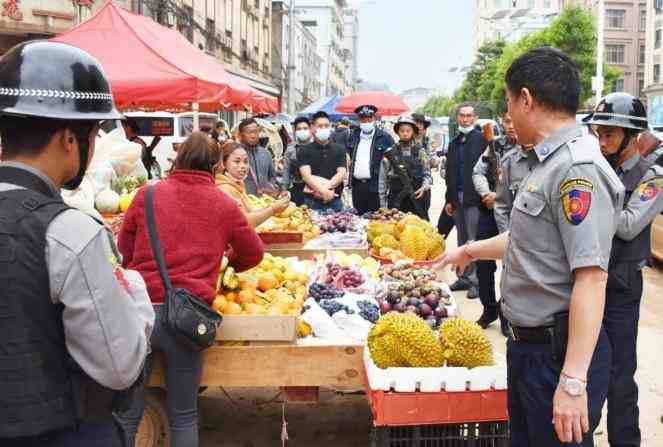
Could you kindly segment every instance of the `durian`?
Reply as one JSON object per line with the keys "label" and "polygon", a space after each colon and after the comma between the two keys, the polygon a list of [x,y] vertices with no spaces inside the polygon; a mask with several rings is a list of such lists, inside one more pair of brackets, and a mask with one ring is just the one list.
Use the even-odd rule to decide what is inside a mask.
{"label": "durian", "polygon": [[444,253],[445,249],[445,241],[443,237],[439,233],[435,232],[436,233],[427,233],[428,238],[429,242],[429,248],[427,258],[429,260],[434,260]]}
{"label": "durian", "polygon": [[379,368],[400,367],[439,367],[443,365],[444,359],[442,348],[434,332],[423,320],[413,313],[404,313],[390,312],[380,318],[368,334],[368,346],[373,360]]}
{"label": "durian", "polygon": [[410,214],[408,214],[396,224],[395,229],[395,234],[397,238],[401,238],[400,237],[407,226],[415,226],[423,228],[430,225],[417,216]]}
{"label": "durian", "polygon": [[367,226],[367,237],[369,242],[372,243],[378,237],[382,235],[388,234],[393,235],[395,234],[395,224],[387,222],[377,221],[371,221]]}
{"label": "durian", "polygon": [[491,343],[485,333],[478,324],[467,320],[454,318],[446,320],[440,327],[439,331],[440,343],[448,366],[464,367],[471,368],[482,366],[489,366],[493,364],[493,351]]}
{"label": "durian", "polygon": [[408,225],[401,234],[400,241],[400,251],[407,257],[419,261],[427,260],[430,247],[430,242],[426,235],[425,231],[420,226]]}
{"label": "durian", "polygon": [[390,234],[382,234],[376,238],[373,242],[374,247],[379,250],[383,248],[399,249],[400,245],[394,236]]}

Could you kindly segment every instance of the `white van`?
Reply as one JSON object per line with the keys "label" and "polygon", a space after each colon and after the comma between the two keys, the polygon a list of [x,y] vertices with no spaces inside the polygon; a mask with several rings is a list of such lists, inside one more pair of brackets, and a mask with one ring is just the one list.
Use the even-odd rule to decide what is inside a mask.
{"label": "white van", "polygon": [[[127,112],[123,114],[137,123],[139,136],[145,141],[148,146],[152,143],[153,138],[157,136],[162,138],[153,152],[163,172],[168,172],[176,155],[172,145],[183,142],[193,131],[193,112],[178,113],[162,112]],[[210,113],[199,113],[199,129],[206,132],[211,131],[220,120],[216,114]],[[106,122],[102,129],[108,131],[115,127],[122,127],[119,120],[111,123]]]}

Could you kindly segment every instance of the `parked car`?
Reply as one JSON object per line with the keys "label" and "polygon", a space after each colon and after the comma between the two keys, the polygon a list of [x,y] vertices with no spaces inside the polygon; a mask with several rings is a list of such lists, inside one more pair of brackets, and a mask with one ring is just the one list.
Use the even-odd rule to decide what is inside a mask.
{"label": "parked car", "polygon": [[[138,134],[149,147],[154,137],[159,136],[161,139],[153,152],[163,172],[169,171],[176,154],[173,145],[183,142],[193,131],[193,112],[178,113],[162,112],[126,112],[124,116],[134,119],[138,127]],[[211,113],[199,113],[199,130],[210,132],[219,120],[218,115]],[[122,127],[120,120],[105,122],[102,127],[107,132],[117,127]]]}

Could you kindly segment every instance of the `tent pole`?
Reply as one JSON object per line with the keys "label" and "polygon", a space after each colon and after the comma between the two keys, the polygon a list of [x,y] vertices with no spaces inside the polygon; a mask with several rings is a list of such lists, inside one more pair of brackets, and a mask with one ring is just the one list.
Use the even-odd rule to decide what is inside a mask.
{"label": "tent pole", "polygon": [[193,113],[193,129],[194,131],[198,131],[200,130],[199,121],[199,103],[195,101],[192,105]]}

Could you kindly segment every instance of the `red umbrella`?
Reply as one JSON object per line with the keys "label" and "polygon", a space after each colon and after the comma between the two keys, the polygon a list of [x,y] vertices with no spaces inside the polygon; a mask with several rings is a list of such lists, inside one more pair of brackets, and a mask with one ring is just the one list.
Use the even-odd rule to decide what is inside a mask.
{"label": "red umbrella", "polygon": [[401,114],[409,111],[409,108],[400,97],[386,92],[378,91],[369,91],[365,92],[358,92],[342,98],[335,108],[336,111],[343,113],[353,113],[357,107],[364,105],[372,105],[378,108],[378,114],[385,116],[392,116]]}

